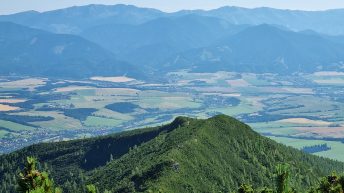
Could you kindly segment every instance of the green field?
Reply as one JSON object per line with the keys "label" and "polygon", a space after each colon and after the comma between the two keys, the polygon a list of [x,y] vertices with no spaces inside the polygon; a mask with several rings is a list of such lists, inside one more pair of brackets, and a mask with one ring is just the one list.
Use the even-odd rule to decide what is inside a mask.
{"label": "green field", "polygon": [[36,128],[33,128],[33,127],[20,124],[16,123],[10,121],[0,120],[0,126],[8,129],[15,132],[23,131],[28,130],[33,130]]}
{"label": "green field", "polygon": [[83,122],[84,125],[90,127],[116,127],[120,125],[123,121],[115,119],[104,118],[100,117],[91,116],[87,117],[86,121]]}
{"label": "green field", "polygon": [[[19,110],[6,112],[0,112],[11,117],[0,120],[0,127],[8,128],[14,132],[0,130],[0,139],[7,139],[8,134],[17,134],[29,142],[33,136],[27,135],[26,131],[34,132],[47,129],[45,141],[58,136],[70,138],[88,135],[97,135],[100,131],[107,130],[112,131],[113,128],[125,130],[149,126],[161,125],[170,121],[176,116],[187,116],[205,118],[218,114],[224,114],[233,116],[247,123],[258,132],[292,139],[299,136],[318,138],[344,137],[344,103],[340,100],[341,96],[338,84],[334,85],[328,84],[326,90],[323,89],[324,82],[317,84],[318,80],[337,80],[343,78],[340,76],[330,77],[327,73],[301,76],[280,76],[269,74],[241,74],[230,72],[204,73],[189,73],[185,71],[171,73],[166,76],[166,84],[141,82],[131,85],[125,83],[118,85],[98,86],[103,82],[93,81],[77,81],[17,78],[5,83],[0,83],[0,99],[22,99],[27,101],[25,105],[21,105]],[[134,106],[134,109],[109,109],[108,106],[116,103],[123,103]],[[38,115],[42,120],[26,121],[31,127],[16,123],[10,120],[31,120]],[[337,147],[330,151],[318,153],[329,158],[335,156]],[[310,144],[308,142],[300,139],[300,143]],[[48,87],[41,89],[48,82],[50,83]],[[233,98],[239,102],[232,104]],[[49,116],[53,120],[43,120]],[[29,100],[34,96],[35,100]],[[16,107],[15,103],[10,105]]]}
{"label": "green field", "polygon": [[0,138],[6,137],[4,136],[10,132],[3,130],[1,130],[0,128]]}
{"label": "green field", "polygon": [[269,137],[272,139],[278,142],[295,148],[300,149],[306,146],[318,145],[326,143],[330,148],[331,146],[331,150],[315,153],[315,155],[317,155],[330,158],[335,160],[344,161],[344,156],[343,151],[344,147],[344,143],[331,141],[319,140],[310,140],[300,139],[296,139],[281,137]]}

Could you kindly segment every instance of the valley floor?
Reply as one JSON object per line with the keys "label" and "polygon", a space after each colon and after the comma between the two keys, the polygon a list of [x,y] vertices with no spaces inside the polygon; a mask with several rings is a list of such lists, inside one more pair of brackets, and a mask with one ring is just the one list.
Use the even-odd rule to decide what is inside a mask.
{"label": "valley floor", "polygon": [[[228,72],[206,73],[189,73],[184,71],[167,74],[165,83],[145,82],[123,77],[94,77],[87,80],[56,80],[31,77],[0,77],[0,153],[6,153],[30,144],[42,141],[57,141],[106,134],[122,130],[159,125],[168,122],[181,115],[204,118],[219,114],[224,114],[233,116],[250,125],[258,132],[284,144],[300,149],[311,149],[314,154],[339,160],[344,161],[344,158],[340,152],[344,147],[344,74],[331,72],[320,72],[306,75],[282,76],[271,74],[243,74]],[[318,148],[324,145],[328,148]]]}

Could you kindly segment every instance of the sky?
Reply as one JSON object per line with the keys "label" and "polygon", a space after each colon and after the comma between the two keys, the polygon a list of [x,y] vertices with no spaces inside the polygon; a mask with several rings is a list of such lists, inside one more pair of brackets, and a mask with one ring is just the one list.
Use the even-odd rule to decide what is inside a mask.
{"label": "sky", "polygon": [[172,12],[184,9],[203,9],[207,10],[225,6],[237,6],[250,8],[261,7],[270,7],[283,9],[304,10],[320,10],[344,8],[344,0],[0,0],[0,15],[15,13],[23,11],[33,10],[40,11],[40,12],[74,6],[93,4],[107,4],[111,5],[116,4],[129,4],[141,7],[147,7],[159,9],[168,12]]}

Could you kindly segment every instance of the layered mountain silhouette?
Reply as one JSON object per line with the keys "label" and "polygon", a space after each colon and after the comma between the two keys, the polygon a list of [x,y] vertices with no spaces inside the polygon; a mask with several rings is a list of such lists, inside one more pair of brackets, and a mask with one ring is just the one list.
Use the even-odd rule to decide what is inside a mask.
{"label": "layered mountain silhouette", "polygon": [[84,31],[81,35],[86,38],[110,50],[123,59],[135,64],[138,63],[146,65],[154,65],[176,53],[187,50],[207,46],[220,39],[225,36],[232,35],[240,31],[246,27],[241,25],[233,25],[224,20],[210,17],[206,17],[194,15],[185,15],[185,16],[169,18],[168,17],[164,17],[153,20],[140,25],[103,25],[94,27]]}
{"label": "layered mountain silhouette", "polygon": [[344,18],[344,9],[320,11],[311,11],[285,10],[269,8],[265,7],[252,9],[237,7],[223,7],[207,11],[201,10],[185,10],[173,13],[166,13],[155,9],[141,8],[129,5],[88,5],[86,6],[77,6],[69,8],[45,12],[38,12],[32,11],[9,15],[4,16],[0,16],[0,21],[9,21],[57,33],[70,33],[77,34],[91,27],[104,24],[140,24],[162,17],[172,17],[192,14],[202,16],[207,16],[214,17],[225,20],[233,24],[244,24],[253,25],[268,24],[284,26],[292,30],[301,31],[309,29],[322,33],[333,35],[337,35],[344,34],[344,21],[340,18]]}
{"label": "layered mountain silhouette", "polygon": [[1,75],[22,75],[37,76],[58,77],[85,78],[96,75],[105,75],[110,76],[123,75],[127,74],[132,76],[139,77],[142,75],[139,70],[124,62],[117,60],[113,53],[104,49],[96,44],[77,36],[71,35],[54,34],[47,32],[7,22],[0,22],[0,61]]}
{"label": "layered mountain silhouette", "polygon": [[119,75],[128,75],[137,78],[145,77],[138,71],[143,71],[151,77],[161,76],[165,72],[186,69],[202,72],[212,72],[220,70],[259,73],[267,72],[272,73],[287,74],[299,72],[311,73],[315,71],[325,70],[344,71],[344,39],[340,16],[344,14],[344,10],[332,10],[315,12],[284,10],[265,8],[250,9],[235,7],[225,7],[209,11],[195,10],[189,10],[172,13],[165,13],[158,10],[125,5],[89,5],[39,13],[32,11],[10,15],[0,16],[1,26],[1,63],[3,75],[13,74],[18,75],[69,77],[77,78],[98,75],[110,76]]}
{"label": "layered mountain silhouette", "polygon": [[79,34],[86,29],[103,24],[140,24],[165,15],[163,12],[153,9],[141,8],[129,5],[123,5],[96,5],[78,6],[62,9],[45,12],[39,13],[41,12],[32,11],[8,15],[0,16],[0,21],[8,21],[48,31],[55,33]]}
{"label": "layered mountain silhouette", "polygon": [[278,25],[283,26],[292,30],[301,31],[309,29],[322,33],[328,34],[335,35],[343,34],[344,30],[343,25],[344,21],[340,19],[344,16],[344,9],[339,9],[320,11],[312,11],[290,10],[286,10],[264,7],[251,9],[239,7],[231,6],[228,6],[208,11],[195,11],[202,15],[216,17],[224,19],[234,24],[247,24],[254,25],[267,24]]}
{"label": "layered mountain silhouette", "polygon": [[264,24],[262,25],[250,27],[232,36],[222,39],[221,42],[208,47],[190,50],[172,57],[169,62],[164,63],[165,67],[174,69],[183,68],[187,68],[205,72],[222,70],[244,72],[252,72],[265,73],[263,72],[278,73],[311,72],[322,70],[338,70],[343,68],[344,54],[344,47],[342,43],[338,41],[316,33],[294,32],[282,29],[271,25]]}

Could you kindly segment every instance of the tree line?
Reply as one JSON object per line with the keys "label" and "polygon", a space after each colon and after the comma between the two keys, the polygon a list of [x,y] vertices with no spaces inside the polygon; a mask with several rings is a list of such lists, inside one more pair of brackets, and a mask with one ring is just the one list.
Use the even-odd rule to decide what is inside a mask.
{"label": "tree line", "polygon": [[[60,187],[56,187],[53,180],[49,178],[48,173],[44,171],[42,172],[38,171],[36,166],[37,164],[37,159],[33,157],[27,157],[26,163],[24,168],[19,174],[17,180],[17,191],[21,193],[62,193],[62,189]],[[251,184],[242,184],[237,191],[237,193],[295,193],[299,192],[295,188],[290,185],[291,174],[288,164],[280,164],[276,166],[275,177],[275,182],[274,186],[270,187],[266,187],[254,189]],[[318,185],[308,188],[308,193],[344,193],[344,175],[340,176],[333,172],[332,174],[321,179]],[[96,186],[91,184],[85,186],[85,193],[100,193]],[[104,193],[111,193],[111,191],[105,190]]]}

